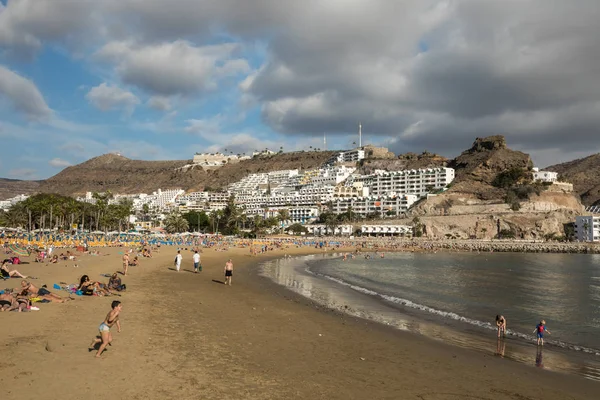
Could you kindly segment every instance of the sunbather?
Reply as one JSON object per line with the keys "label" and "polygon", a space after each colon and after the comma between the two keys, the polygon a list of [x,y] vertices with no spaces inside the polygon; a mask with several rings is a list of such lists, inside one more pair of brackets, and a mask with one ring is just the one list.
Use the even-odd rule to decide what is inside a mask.
{"label": "sunbather", "polygon": [[42,288],[38,288],[30,282],[23,280],[21,283],[22,293],[20,294],[32,296],[39,298],[48,300],[52,302],[57,302],[61,303],[72,299],[70,298],[64,298],[52,293],[47,289],[43,287]]}
{"label": "sunbather", "polygon": [[15,270],[9,270],[8,266],[9,262],[4,262],[0,268],[0,272],[3,278],[18,277],[19,277],[26,280],[27,276],[21,274],[19,271]]}
{"label": "sunbather", "polygon": [[0,295],[0,311],[4,311],[9,310],[15,305],[16,301],[12,294],[4,293]]}
{"label": "sunbather", "polygon": [[95,292],[99,295],[108,295],[112,294],[108,288],[105,284],[99,282],[91,281],[87,275],[83,275],[80,280],[80,284],[79,289],[84,295],[93,295]]}

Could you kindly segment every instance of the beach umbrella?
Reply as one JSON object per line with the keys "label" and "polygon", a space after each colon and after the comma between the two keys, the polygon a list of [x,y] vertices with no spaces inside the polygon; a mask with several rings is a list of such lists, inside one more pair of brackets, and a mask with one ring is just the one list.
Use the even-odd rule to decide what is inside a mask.
{"label": "beach umbrella", "polygon": [[20,247],[16,245],[10,245],[9,247],[14,253],[19,255],[22,256],[28,256],[30,255],[29,251]]}

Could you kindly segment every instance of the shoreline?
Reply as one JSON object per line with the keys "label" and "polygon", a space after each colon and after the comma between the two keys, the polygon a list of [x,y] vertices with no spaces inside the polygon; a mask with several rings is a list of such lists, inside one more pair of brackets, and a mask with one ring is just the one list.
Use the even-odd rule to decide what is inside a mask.
{"label": "shoreline", "polygon": [[[530,367],[543,365],[544,370],[571,375],[578,375],[600,383],[600,354],[594,349],[588,349],[575,343],[570,349],[551,344],[542,348],[535,346],[533,337],[528,340],[523,338],[521,333],[515,331],[502,339],[496,339],[494,327],[483,326],[480,321],[474,325],[459,319],[448,319],[439,315],[439,309],[434,313],[423,311],[424,306],[408,308],[403,305],[392,302],[379,293],[357,288],[353,285],[335,280],[310,270],[311,266],[325,258],[309,256],[297,256],[292,260],[280,259],[265,261],[260,264],[265,271],[259,274],[277,285],[285,287],[291,292],[328,309],[389,327],[399,331],[414,333],[451,346],[473,350],[483,354],[493,355],[526,365]],[[342,254],[326,254],[331,260]],[[595,350],[595,354],[587,350]]]}
{"label": "shoreline", "polygon": [[[177,273],[171,270],[176,247],[163,247],[155,258],[142,260],[142,266],[133,268],[127,280],[127,292],[120,299],[124,305],[122,320],[123,330],[100,361],[85,349],[113,298],[82,298],[63,304],[42,305],[40,312],[1,314],[0,337],[5,341],[4,354],[8,362],[0,366],[0,385],[8,394],[7,398],[36,399],[54,392],[66,399],[73,399],[108,391],[117,398],[290,399],[312,398],[319,399],[416,399],[436,400],[465,398],[503,400],[529,398],[551,400],[597,398],[598,383],[575,376],[552,373],[454,346],[319,307],[312,302],[258,275],[259,263],[289,255],[321,254],[313,248],[285,248],[255,257],[248,256],[248,248],[231,248],[226,251],[204,250],[202,256],[203,272],[191,274],[191,252],[184,253],[183,271]],[[109,256],[82,259],[79,269],[68,266],[44,267],[32,263],[18,268],[27,274],[39,267],[44,273],[37,282],[72,281],[83,272],[95,276],[121,268],[116,248]],[[232,287],[222,286],[223,264],[231,256],[235,266]]]}

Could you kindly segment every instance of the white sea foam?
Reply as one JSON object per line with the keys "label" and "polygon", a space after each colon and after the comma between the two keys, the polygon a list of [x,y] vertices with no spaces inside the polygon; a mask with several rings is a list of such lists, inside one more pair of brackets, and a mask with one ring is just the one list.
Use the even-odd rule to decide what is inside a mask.
{"label": "white sea foam", "polygon": [[[345,281],[325,274],[314,272],[307,267],[305,271],[311,274],[316,275],[350,288],[361,293],[379,298],[395,304],[433,314],[482,328],[496,331],[497,327],[490,323],[466,317],[453,312],[440,310],[405,299],[380,293]],[[545,343],[562,348],[600,356],[600,350],[586,347],[565,342],[558,340],[553,340],[545,338]],[[513,337],[523,339],[529,341],[536,341],[535,336],[507,329],[506,334]]]}

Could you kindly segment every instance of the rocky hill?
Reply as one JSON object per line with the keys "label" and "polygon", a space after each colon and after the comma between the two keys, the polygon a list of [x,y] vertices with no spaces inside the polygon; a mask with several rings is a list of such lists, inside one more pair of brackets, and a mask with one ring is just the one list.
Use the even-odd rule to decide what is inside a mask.
{"label": "rocky hill", "polygon": [[581,197],[582,203],[586,205],[600,205],[600,154],[594,154],[594,155],[564,163],[551,166],[543,169],[558,172],[560,179],[573,184],[575,190]]}
{"label": "rocky hill", "polygon": [[483,138],[477,138],[470,149],[465,151],[448,163],[448,167],[455,169],[455,179],[450,192],[470,194],[481,200],[489,200],[501,198],[505,195],[503,191],[491,185],[493,181],[500,172],[515,168],[531,169],[533,165],[529,155],[521,152],[509,149],[503,136],[499,135]]}
{"label": "rocky hill", "polygon": [[164,161],[152,161],[132,160],[116,154],[108,154],[93,158],[83,163],[66,168],[55,176],[43,181],[24,181],[2,180],[0,184],[2,198],[8,198],[21,193],[43,192],[67,195],[81,195],[88,191],[102,191],[110,190],[114,193],[150,193],[158,189],[182,188],[187,191],[200,190],[206,188],[221,189],[249,174],[284,169],[309,169],[319,167],[332,156],[334,152],[320,151],[275,154],[271,156],[259,156],[233,164],[227,164],[220,168],[208,169],[192,164],[192,160]]}
{"label": "rocky hill", "polygon": [[411,223],[414,218],[419,218],[427,236],[439,238],[449,237],[468,238],[494,238],[499,230],[511,231],[517,238],[536,239],[544,238],[553,234],[559,237],[565,233],[565,227],[574,221],[576,216],[584,211],[577,194],[570,192],[560,185],[552,185],[537,193],[531,193],[528,199],[518,200],[518,207],[514,208],[506,202],[507,190],[492,185],[498,174],[515,168],[527,170],[533,166],[528,154],[509,149],[503,136],[493,136],[485,138],[477,138],[471,147],[456,158],[448,162],[448,166],[455,169],[456,177],[450,189],[438,195],[419,202],[400,223]]}
{"label": "rocky hill", "polygon": [[5,199],[13,197],[19,194],[27,194],[25,195],[33,194],[39,191],[40,181],[31,181],[10,179],[0,178],[0,199]]}

